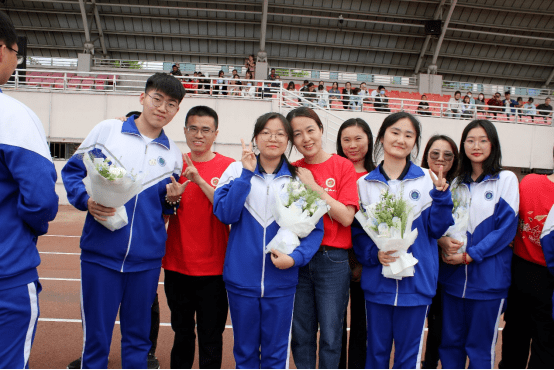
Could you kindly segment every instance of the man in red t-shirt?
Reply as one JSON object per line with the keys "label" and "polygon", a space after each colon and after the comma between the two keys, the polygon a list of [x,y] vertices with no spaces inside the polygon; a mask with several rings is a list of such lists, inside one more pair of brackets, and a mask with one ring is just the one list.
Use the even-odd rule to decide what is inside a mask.
{"label": "man in red t-shirt", "polygon": [[174,342],[171,354],[171,368],[192,368],[195,352],[195,314],[197,326],[200,368],[220,368],[222,360],[222,336],[226,324],[228,309],[227,295],[222,277],[224,260],[229,233],[229,227],[218,220],[213,213],[213,196],[220,177],[226,169],[235,160],[210,151],[218,133],[218,116],[214,110],[206,106],[195,106],[187,113],[184,130],[187,144],[192,151],[188,154],[184,154],[184,167],[180,182],[188,181],[189,183],[183,194],[176,216],[170,216],[166,246],[166,254],[162,262],[165,273],[164,285],[169,307],[171,311],[171,324],[175,334]]}

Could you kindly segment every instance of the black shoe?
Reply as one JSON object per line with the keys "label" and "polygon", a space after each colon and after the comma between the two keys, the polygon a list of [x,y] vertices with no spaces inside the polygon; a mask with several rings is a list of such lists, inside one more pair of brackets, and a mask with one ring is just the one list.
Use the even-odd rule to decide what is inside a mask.
{"label": "black shoe", "polygon": [[81,357],[79,357],[79,358],[71,362],[67,367],[67,369],[81,369]]}
{"label": "black shoe", "polygon": [[160,369],[160,364],[158,360],[154,354],[149,353],[147,359],[147,369]]}

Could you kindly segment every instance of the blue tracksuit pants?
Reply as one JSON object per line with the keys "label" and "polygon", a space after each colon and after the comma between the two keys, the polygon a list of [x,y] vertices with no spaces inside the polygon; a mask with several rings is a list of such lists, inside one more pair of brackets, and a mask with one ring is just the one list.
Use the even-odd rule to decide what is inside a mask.
{"label": "blue tracksuit pants", "polygon": [[151,307],[155,299],[159,276],[160,268],[137,272],[122,273],[97,264],[81,261],[81,312],[84,338],[83,343],[82,368],[107,368],[112,335],[118,311],[120,315],[122,368],[147,368],[147,356],[152,344],[149,338],[151,322]]}
{"label": "blue tracksuit pants", "polygon": [[464,369],[466,364],[466,357],[469,357],[469,369],[475,369],[494,368],[495,356],[495,348],[498,335],[498,327],[504,304],[505,299],[478,300],[459,298],[443,292],[443,303],[442,307],[443,313],[442,340],[439,349],[440,360],[443,368]]}
{"label": "blue tracksuit pants", "polygon": [[0,368],[5,369],[7,368],[18,369],[28,368],[28,364],[30,353],[36,330],[39,313],[39,307],[38,296],[41,290],[40,282],[36,281],[25,285],[4,290],[0,290]]}
{"label": "blue tracksuit pants", "polygon": [[230,314],[233,326],[234,344],[233,351],[237,369],[282,368],[288,368],[290,348],[292,316],[294,301],[294,295],[279,297],[251,297],[235,294],[228,291]]}
{"label": "blue tracksuit pants", "polygon": [[373,303],[366,300],[366,309],[368,329],[366,369],[382,369],[389,368],[392,346],[394,340],[395,352],[393,369],[420,369],[425,321],[429,306],[396,306]]}

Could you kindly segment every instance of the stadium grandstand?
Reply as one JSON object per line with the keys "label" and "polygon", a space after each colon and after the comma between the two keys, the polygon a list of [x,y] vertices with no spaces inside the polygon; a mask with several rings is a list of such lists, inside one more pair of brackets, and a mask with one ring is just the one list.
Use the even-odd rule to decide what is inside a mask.
{"label": "stadium grandstand", "polygon": [[[389,112],[407,111],[417,116],[422,125],[422,144],[435,134],[447,134],[457,142],[470,119],[490,119],[497,128],[503,149],[502,164],[520,178],[529,173],[551,173],[553,166],[552,99],[554,95],[554,0],[207,0],[0,0],[0,9],[8,15],[19,33],[19,50],[26,57],[2,91],[28,105],[42,121],[58,174],[56,189],[62,204],[69,204],[59,172],[97,122],[141,109],[138,99],[148,77],[157,72],[170,73],[182,81],[187,93],[176,116],[164,130],[184,152],[189,151],[182,131],[186,114],[192,106],[205,105],[214,108],[220,116],[219,132],[213,151],[238,159],[241,153],[241,139],[249,140],[256,118],[272,110],[285,114],[296,106],[309,106],[317,112],[323,122],[326,150],[335,153],[338,128],[346,119],[360,117],[368,122],[374,135]],[[43,329],[33,348],[34,367],[63,367],[80,353],[80,333],[50,342]],[[162,319],[162,344],[168,353],[172,338],[166,306]],[[74,351],[60,359],[51,354],[58,350],[63,339]],[[51,323],[70,323],[78,333],[79,311],[70,319],[51,319]],[[163,366],[170,366],[167,352],[159,356]],[[75,288],[71,299],[79,300]],[[231,358],[223,366],[234,366]],[[292,159],[300,158],[293,149]]]}

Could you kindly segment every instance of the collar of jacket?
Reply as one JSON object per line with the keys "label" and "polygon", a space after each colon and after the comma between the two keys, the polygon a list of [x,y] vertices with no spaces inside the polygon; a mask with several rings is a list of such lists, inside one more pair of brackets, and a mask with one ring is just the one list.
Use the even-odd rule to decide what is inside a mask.
{"label": "collar of jacket", "polygon": [[495,175],[486,174],[483,178],[483,175],[479,176],[476,181],[473,181],[470,176],[470,175],[466,177],[463,181],[463,183],[467,184],[478,183],[484,182],[492,180],[498,180],[499,178],[499,173]]}
{"label": "collar of jacket", "polygon": [[[136,116],[132,115],[123,123],[121,132],[126,134],[130,134],[143,137],[142,136],[136,125],[135,120]],[[152,142],[162,146],[169,150],[170,148],[169,140],[162,129],[160,135],[155,139]]]}
{"label": "collar of jacket", "polygon": [[[405,174],[403,178],[398,178],[402,181],[407,180],[411,180],[419,178],[424,176],[424,172],[420,167],[416,166],[409,160],[406,166],[407,168],[409,164],[409,168],[404,170]],[[381,171],[382,162],[381,164],[367,175],[364,179],[367,181],[378,181],[383,183],[388,184],[388,180],[385,176]]]}
{"label": "collar of jacket", "polygon": [[[287,176],[292,177],[287,165],[284,162],[283,156],[281,159],[280,166],[279,170],[275,174],[275,178],[277,178],[283,176]],[[260,169],[259,154],[257,157],[257,163],[256,168],[253,174],[263,178],[263,173],[266,173],[265,171],[263,172]]]}

